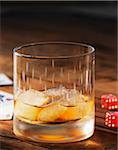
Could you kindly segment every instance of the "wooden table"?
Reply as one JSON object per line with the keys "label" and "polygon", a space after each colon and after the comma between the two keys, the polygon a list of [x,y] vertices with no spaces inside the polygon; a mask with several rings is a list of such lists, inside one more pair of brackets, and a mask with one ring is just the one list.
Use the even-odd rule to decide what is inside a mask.
{"label": "wooden table", "polygon": [[[95,90],[96,94],[96,127],[94,135],[90,139],[79,142],[64,144],[50,144],[38,143],[26,141],[19,139],[13,134],[12,129],[12,120],[8,121],[0,121],[0,149],[3,150],[37,150],[67,150],[65,149],[72,150],[117,150],[117,137],[116,130],[108,128],[104,125],[104,118],[105,110],[101,109],[100,104],[100,96],[105,93],[110,93],[117,94],[117,82],[116,77],[117,73],[116,66],[116,45],[117,47],[116,40],[116,22],[112,20],[106,20],[99,18],[92,18],[76,17],[72,17],[62,16],[57,19],[55,16],[49,18],[45,16],[44,17],[40,17],[40,21],[37,21],[37,18],[25,18],[26,16],[21,19],[14,16],[9,16],[4,18],[1,26],[1,38],[0,43],[1,47],[0,52],[0,72],[4,72],[11,78],[13,78],[12,71],[13,64],[12,61],[12,48],[29,42],[46,41],[56,40],[77,41],[87,43],[91,43],[96,49],[96,86]],[[12,86],[2,86],[0,89],[1,90],[7,91],[12,93]]]}
{"label": "wooden table", "polygon": [[65,149],[74,150],[115,150],[117,149],[116,136],[115,134],[104,131],[98,130],[96,128],[94,135],[90,138],[87,140],[79,142],[64,144],[45,144],[32,142],[26,141],[21,140],[16,137],[12,132],[12,121],[1,121],[0,127],[1,131],[0,136],[1,146],[1,150],[20,150],[20,149],[24,150],[28,149],[29,150],[35,149],[36,150],[67,150]]}

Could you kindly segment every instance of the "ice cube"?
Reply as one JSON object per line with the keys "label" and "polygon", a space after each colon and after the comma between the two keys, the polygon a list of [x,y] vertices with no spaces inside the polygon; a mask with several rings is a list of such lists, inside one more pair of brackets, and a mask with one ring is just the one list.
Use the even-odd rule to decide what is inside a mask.
{"label": "ice cube", "polygon": [[39,107],[47,103],[48,103],[49,100],[48,97],[45,96],[44,93],[38,91],[33,89],[29,89],[31,90],[28,90],[22,93],[18,96],[17,100],[24,101],[22,102],[33,106],[38,106]]}
{"label": "ice cube", "polygon": [[49,96],[61,96],[65,94],[66,92],[67,94],[67,89],[65,87],[61,86],[60,86],[56,88],[49,89],[46,91],[44,93]]}
{"label": "ice cube", "polygon": [[67,121],[79,119],[83,118],[93,113],[94,113],[94,102],[95,101],[91,100],[87,102],[84,102],[86,101],[80,102],[75,106],[73,106],[67,107],[66,111],[61,115],[59,119],[63,121]]}
{"label": "ice cube", "polygon": [[76,105],[78,106],[67,107],[67,109],[62,115],[61,117],[60,115],[60,120],[65,121],[69,121],[73,120],[80,119],[83,117],[84,109],[83,111],[82,106]]}
{"label": "ice cube", "polygon": [[67,92],[67,89],[64,87],[60,86],[60,87],[49,89],[46,91],[44,91],[44,95],[48,97],[50,101],[50,103],[57,102],[58,101],[62,101],[62,100],[65,96]]}
{"label": "ice cube", "polygon": [[65,112],[67,108],[61,105],[57,102],[56,102],[52,104],[47,107],[41,109],[40,113],[39,111],[38,119],[39,121],[50,122],[54,122]]}
{"label": "ice cube", "polygon": [[65,94],[64,101],[63,100],[62,105],[69,106],[74,106],[78,105],[79,101],[80,101],[79,92],[77,90],[71,89],[72,90],[68,90]]}
{"label": "ice cube", "polygon": [[35,121],[36,120],[40,110],[41,110],[41,108],[36,107],[29,105],[28,105],[24,103],[20,100],[17,100],[15,107],[15,116],[20,117],[22,117],[31,121]]}
{"label": "ice cube", "polygon": [[82,95],[81,93],[80,97],[81,101],[83,101],[88,102],[90,99],[90,97],[85,95]]}

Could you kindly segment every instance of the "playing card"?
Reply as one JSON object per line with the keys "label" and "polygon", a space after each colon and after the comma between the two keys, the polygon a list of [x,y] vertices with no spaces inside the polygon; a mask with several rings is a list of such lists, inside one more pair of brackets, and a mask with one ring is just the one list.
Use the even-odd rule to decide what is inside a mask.
{"label": "playing card", "polygon": [[5,74],[1,73],[0,74],[0,85],[12,85],[13,84],[12,80],[8,78]]}
{"label": "playing card", "polygon": [[0,90],[0,120],[8,120],[12,119],[14,108],[13,95],[6,92]]}

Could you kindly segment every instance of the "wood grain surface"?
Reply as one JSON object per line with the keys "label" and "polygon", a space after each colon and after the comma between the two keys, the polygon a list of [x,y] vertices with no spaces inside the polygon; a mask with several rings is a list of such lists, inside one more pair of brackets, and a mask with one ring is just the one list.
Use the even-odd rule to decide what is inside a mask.
{"label": "wood grain surface", "polygon": [[[13,134],[12,129],[12,120],[8,121],[0,121],[0,150],[35,150],[67,150],[65,149],[72,150],[117,150],[117,138],[116,129],[112,128],[107,128],[104,124],[104,117],[106,110],[103,110],[100,105],[100,95],[110,93],[117,95],[117,72],[116,65],[117,55],[116,46],[117,48],[116,39],[116,21],[112,20],[97,18],[90,18],[79,16],[71,17],[73,16],[58,16],[58,18],[53,15],[53,16],[44,15],[44,17],[38,16],[40,18],[31,16],[32,18],[23,17],[18,17],[12,14],[3,18],[1,24],[0,52],[0,71],[8,75],[13,80],[13,59],[12,54],[13,56],[12,50],[14,47],[19,46],[26,43],[42,41],[56,41],[54,40],[63,41],[74,41],[88,43],[94,46],[96,50],[96,81],[95,94],[96,100],[95,98],[96,104],[96,127],[94,135],[90,139],[79,142],[64,144],[53,144],[37,143],[29,141],[19,139]],[[0,89],[8,92],[13,93],[13,86],[1,86]]]}

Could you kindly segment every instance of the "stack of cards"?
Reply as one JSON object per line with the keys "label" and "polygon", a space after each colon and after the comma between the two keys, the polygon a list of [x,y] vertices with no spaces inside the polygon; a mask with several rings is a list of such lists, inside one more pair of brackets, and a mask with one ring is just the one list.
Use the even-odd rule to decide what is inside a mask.
{"label": "stack of cards", "polygon": [[6,92],[4,92],[0,90],[0,120],[7,120],[12,119],[14,108],[14,106],[13,95]]}
{"label": "stack of cards", "polygon": [[5,74],[1,73],[0,74],[0,85],[12,85],[13,84],[12,80],[8,78]]}
{"label": "stack of cards", "polygon": [[[0,90],[0,120],[8,120],[12,119],[14,108],[13,95],[6,92]],[[13,84],[12,80],[8,78],[5,74],[1,73],[0,74],[0,86],[12,85]]]}

